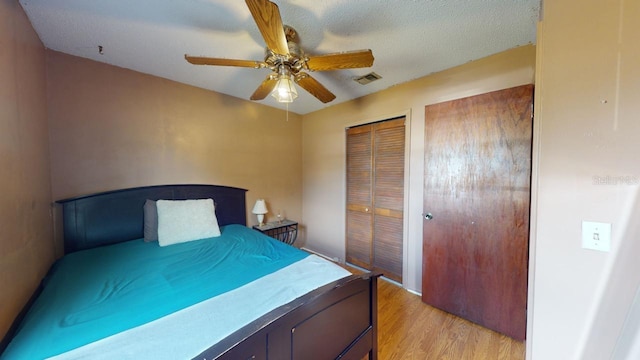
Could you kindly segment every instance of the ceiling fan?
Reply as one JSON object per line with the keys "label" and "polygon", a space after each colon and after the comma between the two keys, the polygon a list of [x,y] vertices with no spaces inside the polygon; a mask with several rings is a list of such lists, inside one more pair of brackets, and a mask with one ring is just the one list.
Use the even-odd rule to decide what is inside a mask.
{"label": "ceiling fan", "polygon": [[283,24],[280,15],[278,6],[273,2],[266,0],[245,0],[248,7],[266,43],[265,61],[242,60],[193,56],[185,55],[185,58],[190,64],[245,67],[260,69],[268,67],[272,72],[259,86],[251,96],[250,100],[261,100],[271,93],[280,102],[292,102],[297,96],[297,92],[291,80],[324,103],[334,100],[335,96],[319,82],[303,70],[312,71],[322,71],[342,69],[369,67],[373,65],[374,58],[370,49],[313,56],[305,54],[299,44],[297,32],[291,27]]}

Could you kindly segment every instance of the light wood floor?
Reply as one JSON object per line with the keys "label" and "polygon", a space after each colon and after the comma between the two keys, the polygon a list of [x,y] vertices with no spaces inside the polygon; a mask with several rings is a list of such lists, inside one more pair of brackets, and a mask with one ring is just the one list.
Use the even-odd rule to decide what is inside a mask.
{"label": "light wood floor", "polygon": [[427,305],[422,302],[420,297],[396,285],[381,278],[378,282],[378,332],[379,360],[406,359],[422,360],[435,359],[440,360],[445,359],[460,360],[464,359],[511,360],[525,359],[525,344]]}

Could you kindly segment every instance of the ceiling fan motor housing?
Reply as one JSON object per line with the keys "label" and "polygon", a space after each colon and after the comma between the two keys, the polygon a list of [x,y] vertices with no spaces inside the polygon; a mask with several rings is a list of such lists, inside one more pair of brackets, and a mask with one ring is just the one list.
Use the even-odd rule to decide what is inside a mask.
{"label": "ceiling fan motor housing", "polygon": [[306,58],[304,52],[298,42],[297,32],[292,27],[285,25],[284,28],[287,39],[287,43],[289,51],[289,54],[278,54],[268,47],[265,48],[265,57],[264,61],[271,70],[278,73],[279,68],[283,65],[289,68],[294,74],[304,68],[306,69]]}

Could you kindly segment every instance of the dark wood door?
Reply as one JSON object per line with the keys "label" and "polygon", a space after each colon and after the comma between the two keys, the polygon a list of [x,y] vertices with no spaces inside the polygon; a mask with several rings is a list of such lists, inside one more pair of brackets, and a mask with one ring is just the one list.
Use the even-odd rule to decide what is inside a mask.
{"label": "dark wood door", "polygon": [[531,163],[533,85],[528,85],[428,106],[425,113],[425,160],[424,213],[433,216],[430,220],[425,216],[423,227],[423,273],[422,296],[424,302],[519,340],[525,340],[526,328],[527,278]]}
{"label": "dark wood door", "polygon": [[359,126],[347,129],[347,171],[346,258],[348,262],[366,269],[380,271],[386,277],[402,283],[403,251],[404,166],[405,142],[405,117]]}

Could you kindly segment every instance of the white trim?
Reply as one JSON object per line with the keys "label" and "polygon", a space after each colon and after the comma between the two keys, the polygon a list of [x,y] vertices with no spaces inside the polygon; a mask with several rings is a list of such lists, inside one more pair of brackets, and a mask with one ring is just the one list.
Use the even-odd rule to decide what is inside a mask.
{"label": "white trim", "polygon": [[340,264],[343,264],[343,262],[341,262],[339,258],[335,257],[336,258],[331,258],[328,256],[318,252],[305,247],[301,247],[300,249],[308,252],[321,257],[332,262]]}
{"label": "white trim", "polygon": [[537,30],[536,59],[536,63],[534,86],[534,101],[533,118],[532,143],[530,197],[529,240],[528,284],[527,295],[527,321],[525,352],[525,359],[533,359],[534,328],[535,290],[536,251],[537,235],[538,204],[539,186],[539,172],[541,152],[541,145],[540,141],[542,130],[541,112],[542,102],[541,96],[543,85],[541,73],[543,65],[542,56],[544,48],[543,43],[543,22],[539,20]]}

